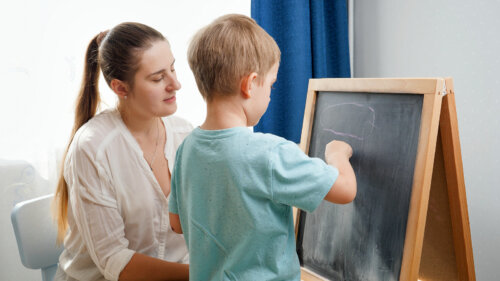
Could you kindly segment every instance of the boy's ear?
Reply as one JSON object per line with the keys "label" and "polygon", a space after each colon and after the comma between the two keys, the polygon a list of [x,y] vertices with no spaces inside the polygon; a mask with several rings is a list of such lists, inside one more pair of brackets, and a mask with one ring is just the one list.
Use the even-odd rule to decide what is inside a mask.
{"label": "boy's ear", "polygon": [[124,82],[117,79],[113,79],[110,84],[111,89],[112,89],[119,98],[124,98],[126,99],[129,93],[129,88],[128,84]]}
{"label": "boy's ear", "polygon": [[257,75],[257,73],[253,72],[252,73],[248,75],[243,77],[241,81],[240,88],[241,86],[241,93],[243,97],[243,98],[247,99],[251,97],[251,92],[254,86],[254,83],[256,83]]}

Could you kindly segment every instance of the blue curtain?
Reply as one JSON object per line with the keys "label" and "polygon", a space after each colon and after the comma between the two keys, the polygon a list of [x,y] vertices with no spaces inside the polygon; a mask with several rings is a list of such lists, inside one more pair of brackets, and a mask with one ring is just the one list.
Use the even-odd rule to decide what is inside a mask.
{"label": "blue curtain", "polygon": [[298,143],[300,139],[308,82],[309,78],[319,78],[350,77],[347,0],[251,0],[251,17],[274,38],[281,50],[281,61],[277,80],[272,91],[269,108],[254,129],[258,132],[272,133]]}

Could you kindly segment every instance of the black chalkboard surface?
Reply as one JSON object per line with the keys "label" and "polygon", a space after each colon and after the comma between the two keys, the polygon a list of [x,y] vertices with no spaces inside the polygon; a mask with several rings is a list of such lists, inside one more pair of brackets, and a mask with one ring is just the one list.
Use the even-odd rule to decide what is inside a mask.
{"label": "black chalkboard surface", "polygon": [[309,214],[301,210],[297,236],[297,250],[302,266],[332,280],[378,280],[382,281],[399,280],[413,180],[419,137],[423,99],[423,95],[416,94],[333,92],[317,92],[308,155],[324,159],[325,144],[335,139],[345,141],[353,147],[354,154],[350,160],[356,175],[358,186],[357,198],[351,203],[346,205],[338,205],[324,201],[315,212]]}
{"label": "black chalkboard surface", "polygon": [[301,280],[308,281],[339,280],[346,281],[371,281],[464,280],[475,281],[475,274],[458,129],[457,116],[452,78],[334,78],[310,79],[306,102],[300,146],[303,151],[313,157],[324,158],[324,150],[327,143],[334,139],[345,141],[353,147],[354,154],[350,160],[356,174],[358,191],[354,201],[344,206],[324,202],[312,213],[294,212],[297,241],[297,250],[301,265]]}

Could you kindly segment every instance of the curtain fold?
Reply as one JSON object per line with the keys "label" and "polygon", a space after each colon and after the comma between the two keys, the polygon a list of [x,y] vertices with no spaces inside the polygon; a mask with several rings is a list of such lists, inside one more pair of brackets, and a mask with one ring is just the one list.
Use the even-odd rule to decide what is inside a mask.
{"label": "curtain fold", "polygon": [[271,100],[268,110],[254,128],[256,132],[272,133],[298,143],[300,139],[308,82],[310,78],[317,78],[350,77],[347,0],[295,0],[291,1],[269,0],[251,0],[251,17],[274,38],[281,50],[281,62],[278,74],[278,78],[271,95]]}

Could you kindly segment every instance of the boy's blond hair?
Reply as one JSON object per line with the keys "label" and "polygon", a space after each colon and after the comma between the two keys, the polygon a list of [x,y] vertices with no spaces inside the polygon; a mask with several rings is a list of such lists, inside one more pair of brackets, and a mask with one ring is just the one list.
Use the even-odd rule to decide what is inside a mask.
{"label": "boy's blond hair", "polygon": [[188,50],[188,59],[190,67],[194,74],[198,88],[205,100],[211,101],[216,94],[228,96],[239,92],[240,82],[243,77],[253,72],[258,73],[257,82],[262,83],[264,77],[274,65],[280,61],[280,50],[273,38],[252,19],[244,15],[230,14],[218,18],[201,30],[193,37]]}

